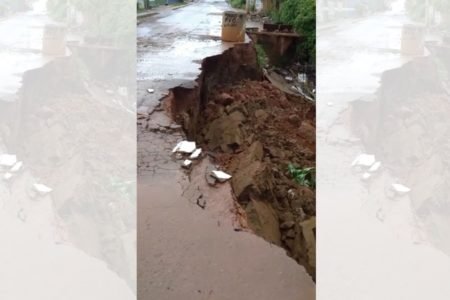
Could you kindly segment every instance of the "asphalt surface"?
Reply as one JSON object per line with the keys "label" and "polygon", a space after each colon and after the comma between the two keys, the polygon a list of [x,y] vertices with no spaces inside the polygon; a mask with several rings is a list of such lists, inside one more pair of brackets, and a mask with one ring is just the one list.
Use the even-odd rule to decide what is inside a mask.
{"label": "asphalt surface", "polygon": [[[181,170],[179,161],[175,160],[171,154],[172,147],[184,136],[159,107],[159,100],[170,88],[180,84],[191,85],[200,72],[200,62],[205,57],[218,54],[232,45],[223,43],[219,40],[221,13],[228,8],[225,1],[200,1],[176,10],[166,10],[161,14],[147,18],[138,25],[138,111],[142,119],[138,121],[138,299],[315,299],[315,285],[304,269],[293,260],[286,256],[285,251],[250,233],[244,232],[235,232],[229,211],[231,195],[229,185],[224,185],[216,190],[204,190],[201,182],[205,178],[200,175],[190,182]],[[208,202],[215,198],[222,198],[213,205],[213,210],[201,208],[194,203],[200,189]],[[146,92],[148,88],[154,89],[153,93]]]}

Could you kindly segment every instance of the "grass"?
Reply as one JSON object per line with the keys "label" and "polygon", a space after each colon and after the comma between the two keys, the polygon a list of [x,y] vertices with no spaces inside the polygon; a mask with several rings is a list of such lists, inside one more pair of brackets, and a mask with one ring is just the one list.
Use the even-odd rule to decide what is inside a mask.
{"label": "grass", "polygon": [[268,57],[266,53],[261,45],[255,44],[255,48],[257,53],[257,59],[258,65],[262,68],[267,66],[268,62]]}
{"label": "grass", "polygon": [[288,167],[288,171],[289,173],[293,178],[295,182],[303,186],[306,186],[315,189],[316,185],[316,178],[315,169],[314,167],[304,168],[299,168],[293,165],[294,164],[289,164]]}

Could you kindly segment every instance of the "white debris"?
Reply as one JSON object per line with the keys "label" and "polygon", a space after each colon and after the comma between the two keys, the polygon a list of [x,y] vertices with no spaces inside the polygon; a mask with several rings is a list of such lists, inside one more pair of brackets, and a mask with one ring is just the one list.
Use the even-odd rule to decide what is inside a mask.
{"label": "white debris", "polygon": [[222,171],[219,171],[216,170],[212,171],[212,176],[215,178],[220,182],[224,182],[230,179],[232,176]]}
{"label": "white debris", "polygon": [[14,165],[10,170],[10,172],[14,172],[13,173],[20,171],[23,165],[23,162],[19,161],[21,162],[18,162],[15,164]]}
{"label": "white debris", "polygon": [[365,180],[366,180],[370,179],[371,175],[371,174],[366,172],[362,175],[362,179]]}
{"label": "white debris", "polygon": [[189,154],[196,150],[196,142],[182,141],[178,143],[172,151],[173,153],[178,152],[186,153]]}
{"label": "white debris", "polygon": [[35,190],[41,194],[42,195],[48,194],[49,193],[53,191],[51,188],[42,184],[34,184],[33,186]]}
{"label": "white debris", "polygon": [[333,102],[329,102],[326,104],[330,107],[334,105],[334,103]]}
{"label": "white debris", "polygon": [[393,190],[397,192],[398,194],[403,195],[408,193],[412,190],[411,189],[401,184],[394,183],[393,185],[392,183],[392,186]]}
{"label": "white debris", "polygon": [[118,90],[118,94],[124,97],[128,96],[128,88],[123,86],[121,87],[119,87]]}
{"label": "white debris", "polygon": [[361,166],[368,167],[372,166],[375,162],[375,157],[374,155],[366,154],[360,154],[359,156],[355,158],[356,159],[352,162],[352,166]]}
{"label": "white debris", "polygon": [[16,155],[5,154],[1,154],[3,155],[0,155],[0,166],[9,167],[11,167],[15,165],[17,161],[17,159]]}
{"label": "white debris", "polygon": [[190,156],[189,159],[195,159],[199,158],[200,154],[201,156],[202,150],[201,148],[197,148]]}
{"label": "white debris", "polygon": [[5,181],[7,181],[11,179],[13,175],[10,173],[5,173],[3,177]]}
{"label": "white debris", "polygon": [[148,91],[146,92],[150,93],[154,93],[155,90],[150,88],[146,90]]}
{"label": "white debris", "polygon": [[191,167],[192,163],[192,161],[188,159],[184,161],[182,165],[183,168],[189,169]]}
{"label": "white debris", "polygon": [[376,162],[370,167],[369,172],[376,172],[380,167],[381,166],[381,162],[377,161],[379,162]]}
{"label": "white debris", "polygon": [[287,76],[286,75],[285,80],[289,82],[293,81],[293,78],[291,76]]}

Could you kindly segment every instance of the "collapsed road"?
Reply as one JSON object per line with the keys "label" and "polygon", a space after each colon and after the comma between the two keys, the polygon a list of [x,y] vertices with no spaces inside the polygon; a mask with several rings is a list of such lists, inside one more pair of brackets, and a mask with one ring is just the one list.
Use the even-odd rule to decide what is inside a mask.
{"label": "collapsed road", "polygon": [[[285,250],[272,244],[281,244],[281,236],[270,243],[250,232],[245,209],[236,201],[232,186],[229,182],[212,187],[205,181],[205,172],[212,163],[207,157],[197,163],[187,175],[181,168],[181,162],[172,155],[173,146],[187,137],[194,138],[186,127],[188,123],[177,120],[175,111],[181,112],[185,121],[191,117],[188,111],[182,113],[183,108],[187,108],[193,103],[200,103],[202,96],[194,97],[190,100],[189,96],[204,89],[196,78],[201,78],[200,63],[207,57],[221,57],[225,50],[231,48],[227,53],[241,53],[231,44],[222,43],[219,39],[221,13],[229,8],[225,2],[211,1],[200,1],[175,11],[166,10],[161,14],[140,21],[138,28],[138,230],[138,297],[144,299],[242,299],[315,299],[315,286],[311,277],[302,266],[286,255]],[[185,93],[185,100],[176,97]]]}

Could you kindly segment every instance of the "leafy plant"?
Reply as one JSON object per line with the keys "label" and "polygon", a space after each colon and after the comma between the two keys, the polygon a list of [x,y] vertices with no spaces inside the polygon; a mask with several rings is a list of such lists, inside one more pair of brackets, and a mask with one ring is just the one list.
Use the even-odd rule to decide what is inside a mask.
{"label": "leafy plant", "polygon": [[281,2],[278,10],[272,11],[271,16],[275,21],[293,25],[296,32],[300,34],[304,37],[304,40],[299,43],[297,48],[297,52],[300,60],[308,61],[313,63],[315,61],[316,35],[316,0],[286,0]]}
{"label": "leafy plant", "polygon": [[293,178],[295,182],[303,186],[312,187],[310,188],[315,188],[316,184],[315,173],[315,169],[314,167],[304,168],[298,168],[293,165],[294,164],[289,164],[288,167],[288,171],[289,173]]}
{"label": "leafy plant", "polygon": [[257,55],[257,60],[258,64],[260,67],[264,67],[267,66],[268,62],[268,58],[266,53],[261,45],[255,44],[255,47]]}
{"label": "leafy plant", "polygon": [[244,8],[246,5],[246,0],[230,0],[230,5],[235,8]]}

